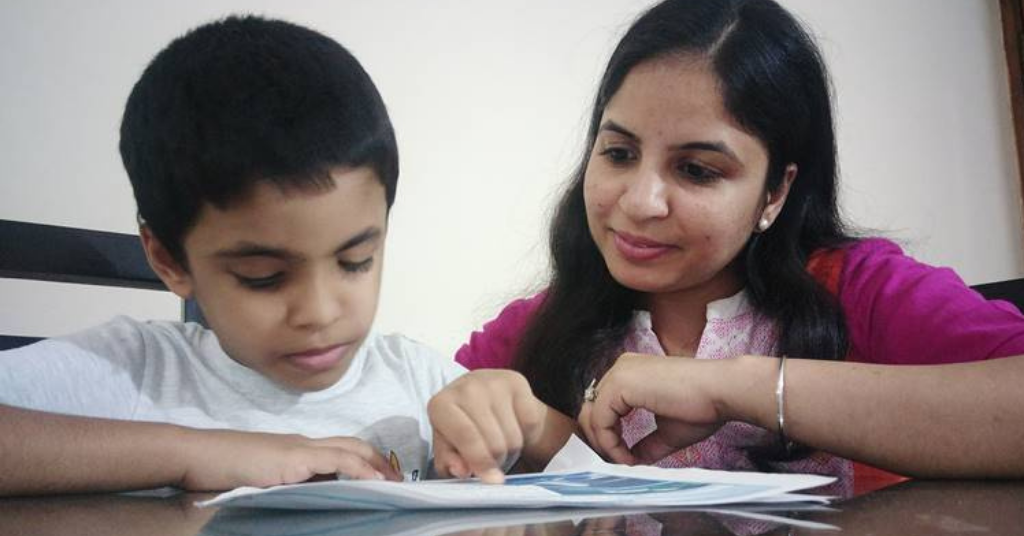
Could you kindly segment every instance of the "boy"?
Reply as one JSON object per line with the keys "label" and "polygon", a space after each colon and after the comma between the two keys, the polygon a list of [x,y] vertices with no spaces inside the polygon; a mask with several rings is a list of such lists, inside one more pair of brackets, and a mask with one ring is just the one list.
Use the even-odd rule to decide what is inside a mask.
{"label": "boy", "polygon": [[177,487],[189,490],[216,490],[300,482],[321,474],[393,479],[424,474],[429,459],[431,434],[425,408],[430,397],[462,370],[409,339],[369,333],[377,304],[388,212],[394,199],[398,174],[396,141],[384,105],[367,73],[341,45],[314,31],[284,22],[253,17],[232,17],[197,28],[172,42],[154,58],[130,93],[121,128],[121,152],[138,205],[141,238],[151,266],[175,294],[196,298],[211,328],[173,322],[138,322],[122,317],[90,330],[0,354],[0,495]]}

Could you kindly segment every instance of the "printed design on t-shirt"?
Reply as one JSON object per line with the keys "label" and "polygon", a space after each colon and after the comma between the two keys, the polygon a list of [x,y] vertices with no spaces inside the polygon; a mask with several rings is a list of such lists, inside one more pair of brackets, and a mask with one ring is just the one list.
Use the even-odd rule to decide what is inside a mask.
{"label": "printed design on t-shirt", "polygon": [[389,450],[388,462],[391,468],[397,473],[403,476],[403,481],[419,481],[419,470],[415,469],[406,475],[402,472],[400,459],[398,455],[394,450]]}

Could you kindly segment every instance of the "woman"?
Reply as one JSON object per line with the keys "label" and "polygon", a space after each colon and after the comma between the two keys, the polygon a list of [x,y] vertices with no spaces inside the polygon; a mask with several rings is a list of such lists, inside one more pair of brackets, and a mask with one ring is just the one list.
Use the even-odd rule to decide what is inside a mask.
{"label": "woman", "polygon": [[549,287],[539,295],[512,303],[458,352],[457,360],[471,368],[509,368],[515,371],[478,371],[453,384],[430,403],[439,442],[436,461],[439,471],[501,480],[500,466],[519,454],[532,466],[542,465],[577,426],[596,449],[617,462],[733,469],[767,469],[851,476],[852,459],[919,476],[1021,476],[1024,462],[1015,452],[1024,441],[1024,399],[1018,386],[1024,378],[1024,358],[985,360],[1024,354],[1024,317],[1007,303],[985,301],[950,271],[915,262],[887,240],[851,237],[836,208],[836,153],[828,80],[817,46],[793,17],[772,0],[668,0],[653,7],[633,24],[614,51],[598,89],[584,157],[560,204],[550,232],[554,271]]}

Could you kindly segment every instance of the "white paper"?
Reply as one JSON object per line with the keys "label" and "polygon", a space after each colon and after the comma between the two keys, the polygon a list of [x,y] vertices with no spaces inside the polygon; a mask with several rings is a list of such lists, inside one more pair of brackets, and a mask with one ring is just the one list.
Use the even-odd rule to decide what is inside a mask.
{"label": "white paper", "polygon": [[440,480],[398,483],[386,481],[349,480],[327,481],[262,488],[238,488],[197,505],[204,506],[291,509],[392,510],[579,507],[586,508],[621,508],[701,506],[750,503],[811,502],[825,503],[829,498],[806,495],[790,495],[795,491],[818,487],[832,482],[835,478],[812,475],[715,471],[699,469],[669,469],[647,466],[631,467],[606,463],[580,439],[573,436],[542,473],[507,476],[505,485],[484,484],[474,480]]}

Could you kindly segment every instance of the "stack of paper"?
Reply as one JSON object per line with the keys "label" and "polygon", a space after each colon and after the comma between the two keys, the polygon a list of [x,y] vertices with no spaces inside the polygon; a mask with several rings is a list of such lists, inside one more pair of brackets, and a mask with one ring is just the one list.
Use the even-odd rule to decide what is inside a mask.
{"label": "stack of paper", "polygon": [[339,480],[262,488],[239,488],[198,504],[204,506],[293,509],[402,510],[452,509],[580,507],[593,508],[617,508],[701,506],[747,503],[828,502],[828,497],[792,493],[830,483],[835,478],[813,475],[760,473],[622,466],[606,463],[578,438],[573,437],[542,473],[509,476],[504,485],[483,484],[474,480],[444,480],[405,482]]}

